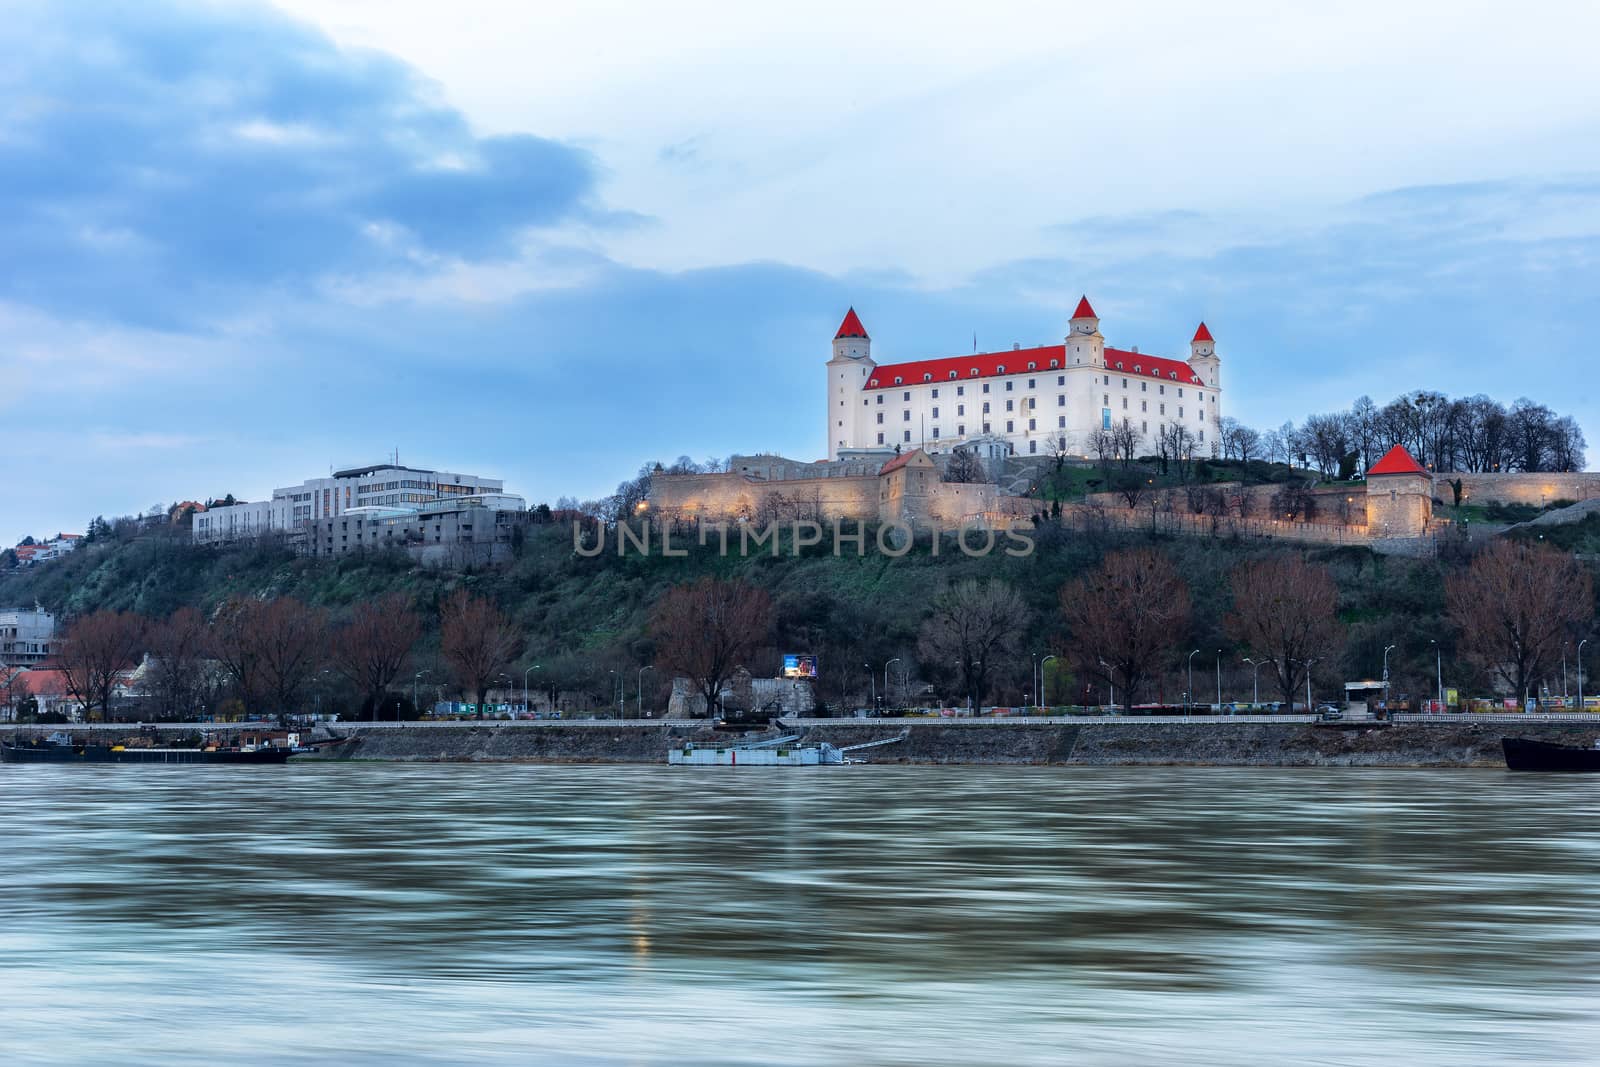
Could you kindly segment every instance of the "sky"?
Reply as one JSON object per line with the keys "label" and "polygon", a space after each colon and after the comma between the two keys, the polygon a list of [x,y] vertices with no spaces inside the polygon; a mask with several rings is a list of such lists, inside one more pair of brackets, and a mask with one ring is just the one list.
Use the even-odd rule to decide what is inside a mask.
{"label": "sky", "polygon": [[601,497],[647,462],[766,451],[823,456],[824,361],[846,308],[859,310],[881,363],[1060,340],[1080,293],[1091,296],[1109,344],[1179,357],[1202,318],[1219,342],[1227,412],[1258,428],[1418,388],[1537,400],[1577,417],[1600,459],[1592,331],[1600,315],[1600,68],[1591,61],[1600,5],[1471,3],[1164,3],[806,4],[368,0],[0,2],[0,455],[0,544],[84,528],[91,518],[232,493],[243,499],[393,453],[419,466],[497,476],[531,501]]}

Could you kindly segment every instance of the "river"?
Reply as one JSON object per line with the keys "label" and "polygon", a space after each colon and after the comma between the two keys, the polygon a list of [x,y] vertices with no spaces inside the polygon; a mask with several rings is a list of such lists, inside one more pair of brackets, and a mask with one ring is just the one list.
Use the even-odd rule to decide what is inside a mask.
{"label": "river", "polygon": [[311,764],[275,768],[2,766],[0,1059],[9,1064],[935,1064],[1276,1064],[1291,1059],[1333,1064],[1594,1063],[1600,1024],[1600,777],[1515,776],[1499,771],[900,767],[697,769],[610,766]]}

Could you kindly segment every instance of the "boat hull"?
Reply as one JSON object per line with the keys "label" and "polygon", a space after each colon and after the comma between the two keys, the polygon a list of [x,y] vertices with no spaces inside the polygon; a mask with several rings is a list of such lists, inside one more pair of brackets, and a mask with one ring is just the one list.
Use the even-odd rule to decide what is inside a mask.
{"label": "boat hull", "polygon": [[1571,773],[1600,772],[1600,749],[1589,749],[1528,739],[1507,737],[1502,739],[1502,746],[1508,770],[1517,771],[1542,771]]}
{"label": "boat hull", "polygon": [[0,744],[0,762],[34,763],[226,764],[283,765],[292,753],[288,749],[264,748],[250,751],[146,748],[116,748],[108,745],[88,744],[66,745],[40,745]]}

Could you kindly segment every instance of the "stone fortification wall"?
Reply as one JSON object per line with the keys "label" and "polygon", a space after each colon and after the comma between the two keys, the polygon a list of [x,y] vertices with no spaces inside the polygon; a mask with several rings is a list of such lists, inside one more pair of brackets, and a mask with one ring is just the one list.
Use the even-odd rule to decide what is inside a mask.
{"label": "stone fortification wall", "polygon": [[1248,536],[1324,545],[1372,545],[1366,527],[1225,516],[1196,515],[1173,511],[1152,510],[1147,503],[1131,510],[1119,499],[1118,506],[1068,505],[1063,508],[1062,522],[1079,531],[1119,529],[1208,537]]}
{"label": "stone fortification wall", "polygon": [[653,514],[669,518],[746,519],[757,521],[769,518],[852,518],[877,515],[879,478],[872,476],[834,476],[806,479],[771,481],[757,480],[738,473],[685,475],[656,475],[651,481],[650,504]]}
{"label": "stone fortification wall", "polygon": [[1463,503],[1482,505],[1494,503],[1507,504],[1528,504],[1541,507],[1559,500],[1580,501],[1600,497],[1600,472],[1569,472],[1541,474],[1518,473],[1438,474],[1433,478],[1433,497],[1447,504],[1453,503],[1453,491],[1449,482],[1459,478],[1463,484]]}

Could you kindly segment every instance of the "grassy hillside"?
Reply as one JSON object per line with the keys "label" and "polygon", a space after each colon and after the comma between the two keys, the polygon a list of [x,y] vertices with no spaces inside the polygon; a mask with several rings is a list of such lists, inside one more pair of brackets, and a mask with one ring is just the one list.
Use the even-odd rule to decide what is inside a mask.
{"label": "grassy hillside", "polygon": [[[411,595],[430,622],[418,665],[436,667],[433,610],[444,595],[461,585],[495,598],[527,634],[524,665],[540,663],[545,683],[591,693],[597,705],[610,700],[613,670],[626,679],[631,702],[638,669],[652,658],[647,622],[650,604],[667,585],[710,573],[742,576],[768,589],[779,609],[777,640],[753,669],[772,673],[782,651],[808,651],[822,656],[824,700],[853,699],[868,688],[865,664],[870,663],[881,685],[883,663],[897,655],[917,679],[936,680],[940,664],[917,664],[916,637],[930,595],[944,584],[966,578],[1001,578],[1016,586],[1031,608],[1029,647],[1042,653],[1060,650],[1058,590],[1113,547],[1152,543],[1174,560],[1190,583],[1195,609],[1191,633],[1173,635],[1172,671],[1162,690],[1171,699],[1182,689],[1182,659],[1195,647],[1196,693],[1211,691],[1216,650],[1222,649],[1225,697],[1247,697],[1250,674],[1223,633],[1228,570],[1254,555],[1301,550],[1256,542],[1153,538],[1137,534],[1087,536],[1054,531],[1041,534],[1032,556],[968,558],[948,544],[936,558],[922,545],[904,558],[833,556],[828,545],[798,555],[722,557],[712,548],[691,547],[685,559],[606,554],[589,560],[573,553],[570,528],[534,527],[515,560],[502,568],[460,574],[415,568],[402,555],[374,554],[333,561],[300,558],[280,547],[200,548],[162,534],[88,545],[61,561],[0,574],[0,606],[42,606],[67,616],[109,607],[159,618],[186,604],[208,611],[231,595],[293,595],[336,612],[368,596],[397,589]],[[1425,689],[1432,674],[1431,638],[1451,640],[1442,621],[1441,563],[1375,556],[1365,549],[1312,550],[1310,557],[1331,567],[1341,590],[1341,614],[1350,625],[1348,647],[1332,651],[1316,673],[1327,684],[1379,671],[1383,645],[1400,645],[1390,664],[1398,686]],[[1012,700],[1025,688],[1030,667],[1024,658],[1007,684]]]}

